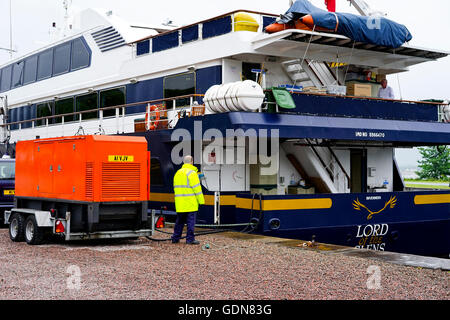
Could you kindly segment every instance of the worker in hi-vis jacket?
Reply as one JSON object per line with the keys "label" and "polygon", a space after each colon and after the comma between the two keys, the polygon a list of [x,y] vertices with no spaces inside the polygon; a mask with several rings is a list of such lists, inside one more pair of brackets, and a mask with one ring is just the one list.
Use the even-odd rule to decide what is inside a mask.
{"label": "worker in hi-vis jacket", "polygon": [[176,207],[177,217],[172,238],[172,243],[178,243],[181,237],[184,225],[187,224],[187,231],[186,244],[199,244],[199,242],[195,240],[194,229],[196,220],[196,216],[199,206],[205,203],[201,185],[197,172],[199,171],[193,164],[193,156],[185,156],[183,160],[184,164],[181,169],[176,172],[174,179],[175,207]]}

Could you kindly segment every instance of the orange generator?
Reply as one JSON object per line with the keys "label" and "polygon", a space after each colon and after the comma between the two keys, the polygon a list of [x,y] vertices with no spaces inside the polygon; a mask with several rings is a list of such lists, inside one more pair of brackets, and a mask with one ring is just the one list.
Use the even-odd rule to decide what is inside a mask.
{"label": "orange generator", "polygon": [[[50,231],[64,235],[66,240],[101,238],[132,238],[151,235],[148,218],[148,204],[150,180],[149,171],[150,155],[145,137],[93,135],[43,139],[18,142],[16,148],[16,191],[15,204],[8,218],[11,227],[13,221],[15,230],[10,231],[10,236],[13,241],[25,240],[32,245],[41,242],[44,234]],[[41,238],[33,239],[27,238],[27,227]]]}

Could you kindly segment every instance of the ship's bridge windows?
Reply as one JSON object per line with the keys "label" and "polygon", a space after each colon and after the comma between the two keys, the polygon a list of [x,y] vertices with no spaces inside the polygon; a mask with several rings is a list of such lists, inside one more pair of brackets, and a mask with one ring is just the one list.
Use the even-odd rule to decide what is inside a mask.
{"label": "ship's bridge windows", "polygon": [[81,38],[80,38],[73,40],[72,44],[71,63],[71,70],[74,71],[83,68],[88,67],[90,64],[90,60],[91,54],[84,42]]}
{"label": "ship's bridge windows", "polygon": [[[105,90],[100,92],[100,108],[122,105],[126,103],[125,91],[125,87],[122,87],[113,89],[107,90]],[[103,113],[103,117],[110,117],[115,116],[116,112],[116,109],[112,109],[108,110],[104,110]],[[119,109],[119,114],[122,115],[122,108]]]}
{"label": "ship's bridge windows", "polygon": [[[190,73],[185,73],[177,75],[165,77],[164,80],[164,99],[168,98],[187,95],[196,94],[196,85],[195,72],[188,72]],[[178,99],[175,106],[179,107],[189,105],[189,98],[184,99]]]}
{"label": "ship's bridge windows", "polygon": [[[41,118],[51,116],[53,113],[54,101],[49,101],[51,102],[46,102],[39,104],[37,104],[36,109],[36,118]],[[43,120],[37,120],[35,125],[38,126],[42,126],[46,124],[46,119],[41,119]],[[49,118],[49,123],[51,123],[51,121]]]}
{"label": "ship's bridge windows", "polygon": [[[59,115],[73,113],[74,111],[74,98],[68,98],[66,99],[56,100],[55,102],[54,113],[55,115]],[[71,116],[57,117],[54,119],[54,123],[62,123],[62,118],[64,118],[64,123],[69,122],[74,120],[74,115],[69,115]]]}
{"label": "ship's bridge windows", "polygon": [[[76,107],[76,112],[78,112],[90,110],[95,110],[94,112],[84,113],[82,114],[82,118],[83,120],[94,119],[98,117],[98,94],[96,91],[95,93],[87,94],[88,95],[77,96],[75,101]],[[76,115],[76,120],[78,120],[80,115]]]}
{"label": "ship's bridge windows", "polygon": [[10,90],[11,86],[12,64],[2,69],[1,76],[0,92],[4,92]]}
{"label": "ship's bridge windows", "polygon": [[12,88],[16,88],[22,86],[23,82],[23,81],[24,61],[19,61],[21,62],[14,63],[13,67],[12,82]]}
{"label": "ship's bridge windows", "polygon": [[35,55],[30,57],[25,60],[24,72],[24,76],[23,83],[24,85],[35,82],[36,81],[37,71],[37,67],[38,57]]}
{"label": "ship's bridge windows", "polygon": [[53,51],[54,56],[53,67],[53,76],[54,76],[69,72],[70,68],[71,58],[71,42],[67,42],[54,48],[54,53]]}
{"label": "ship's bridge windows", "polygon": [[37,80],[41,80],[46,79],[52,76],[53,54],[53,49],[50,49],[40,53],[38,59]]}

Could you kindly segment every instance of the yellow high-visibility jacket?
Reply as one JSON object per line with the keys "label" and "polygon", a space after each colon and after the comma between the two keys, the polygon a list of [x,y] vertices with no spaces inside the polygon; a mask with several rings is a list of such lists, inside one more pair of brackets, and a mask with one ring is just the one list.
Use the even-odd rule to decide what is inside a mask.
{"label": "yellow high-visibility jacket", "polygon": [[193,212],[198,211],[199,204],[204,204],[205,202],[200,181],[197,174],[198,170],[196,167],[190,164],[184,164],[182,168],[175,173],[174,180],[175,206],[177,212]]}

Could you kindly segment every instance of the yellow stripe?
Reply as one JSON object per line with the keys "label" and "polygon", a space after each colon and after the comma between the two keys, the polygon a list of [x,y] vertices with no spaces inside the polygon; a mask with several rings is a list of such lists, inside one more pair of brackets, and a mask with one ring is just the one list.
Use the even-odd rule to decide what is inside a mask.
{"label": "yellow stripe", "polygon": [[418,195],[414,197],[414,201],[415,205],[436,204],[450,203],[450,194],[438,194],[434,195]]}
{"label": "yellow stripe", "polygon": [[169,202],[174,203],[175,201],[175,199],[174,194],[160,193],[150,193],[149,200],[149,201],[162,202]]}
{"label": "yellow stripe", "polygon": [[[162,202],[167,202],[174,203],[175,199],[174,194],[162,193],[150,193],[149,201]],[[226,195],[220,197],[221,205],[235,205],[236,201],[236,196],[234,195]],[[204,196],[205,200],[205,205],[214,205],[214,196],[212,195],[206,195]]]}
{"label": "yellow stripe", "polygon": [[[290,210],[322,209],[328,209],[332,207],[332,199],[328,198],[319,198],[315,199],[295,199],[273,200],[263,200],[262,203],[263,211]],[[237,208],[248,209],[250,210],[252,207],[252,199],[237,198],[236,205]],[[260,210],[260,206],[259,199],[253,199],[253,210]]]}
{"label": "yellow stripe", "polygon": [[[262,206],[264,211],[289,210],[325,209],[330,209],[332,206],[332,199],[328,198],[317,198],[313,199],[295,199],[273,200],[262,200]],[[236,208],[246,209],[250,210],[252,207],[252,199],[242,198],[237,197],[234,195],[225,195],[220,197],[221,205],[230,206],[236,206]],[[174,194],[160,193],[151,193],[149,201],[174,203]],[[212,206],[214,205],[214,195],[205,195],[205,205]],[[253,201],[253,210],[260,210],[259,199],[255,198]]]}

